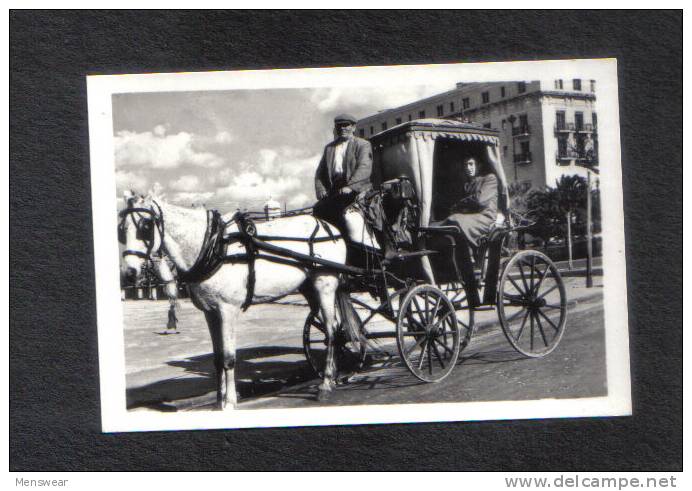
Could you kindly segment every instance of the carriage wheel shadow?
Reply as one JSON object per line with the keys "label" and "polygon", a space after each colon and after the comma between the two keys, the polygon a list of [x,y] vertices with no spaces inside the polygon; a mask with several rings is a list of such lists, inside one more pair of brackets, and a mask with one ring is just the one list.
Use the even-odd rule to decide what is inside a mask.
{"label": "carriage wheel shadow", "polygon": [[[143,386],[128,388],[126,394],[128,409],[143,408],[155,409],[163,411],[177,411],[180,407],[207,408],[214,406],[216,395],[215,372],[212,353],[199,356],[170,361],[166,365],[182,369],[182,373],[175,377],[157,381]],[[271,346],[237,349],[238,362],[236,373],[236,387],[239,402],[248,399],[264,396],[292,386],[306,382],[315,377],[314,373],[306,361],[302,359],[303,351],[299,348]],[[301,361],[288,361],[274,358],[287,355],[300,355]]]}

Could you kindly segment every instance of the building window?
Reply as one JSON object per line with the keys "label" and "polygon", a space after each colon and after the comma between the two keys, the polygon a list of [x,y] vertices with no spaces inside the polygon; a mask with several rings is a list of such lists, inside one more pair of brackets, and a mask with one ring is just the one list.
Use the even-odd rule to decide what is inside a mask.
{"label": "building window", "polygon": [[450,102],[450,112],[454,114],[455,108],[454,102]]}
{"label": "building window", "polygon": [[556,114],[556,127],[558,130],[562,130],[566,128],[565,113],[564,111],[557,111]]}
{"label": "building window", "polygon": [[506,146],[503,146],[503,157],[506,157],[507,156],[508,146],[504,145]]}
{"label": "building window", "polygon": [[524,114],[523,115],[519,115],[519,126],[522,130],[523,132],[527,132],[528,128],[528,121],[527,116],[528,115]]}
{"label": "building window", "polygon": [[560,90],[564,89],[563,88],[563,81],[562,79],[559,79],[555,80],[555,89]]}
{"label": "building window", "polygon": [[484,126],[482,127],[490,129],[491,127],[491,123],[486,123],[482,125]]}
{"label": "building window", "polygon": [[373,135],[374,133],[374,127],[372,126],[370,126],[370,135]]}
{"label": "building window", "polygon": [[597,113],[593,112],[595,113],[592,113],[592,123],[594,130],[597,128]]}
{"label": "building window", "polygon": [[366,137],[365,136],[365,131],[362,127],[360,130],[359,128],[359,136],[362,138]]}
{"label": "building window", "polygon": [[529,141],[523,141],[520,143],[520,147],[522,158],[522,160],[526,161],[530,161],[530,148]]}
{"label": "building window", "polygon": [[462,103],[463,109],[469,109],[470,105],[470,101],[468,97],[462,99]]}
{"label": "building window", "polygon": [[399,117],[397,118],[396,119],[396,125],[398,125],[402,123],[402,119]]}
{"label": "building window", "polygon": [[419,111],[418,116],[420,119],[421,117],[421,119],[426,117],[425,110],[420,110],[422,111]]}
{"label": "building window", "polygon": [[482,103],[485,104],[489,103],[489,91],[488,93],[487,91],[482,93]]}
{"label": "building window", "polygon": [[581,112],[575,112],[575,127],[577,131],[582,130],[583,130],[584,126],[584,122],[583,113]]}
{"label": "building window", "polygon": [[443,110],[443,105],[437,105],[436,109],[437,113],[437,116],[440,117],[442,116],[444,111]]}
{"label": "building window", "polygon": [[567,137],[565,136],[562,136],[558,137],[558,158],[563,159],[568,157],[568,153],[567,148],[568,150],[567,142],[568,144]]}
{"label": "building window", "polygon": [[412,117],[411,114],[408,114],[408,120],[409,122],[412,121]]}
{"label": "building window", "polygon": [[595,89],[596,81],[594,80],[590,80],[590,91],[593,93],[595,93]]}
{"label": "building window", "polygon": [[382,132],[383,130],[384,132],[387,128],[387,122],[383,122],[381,125]]}
{"label": "building window", "polygon": [[576,91],[581,91],[581,79],[573,79],[573,90]]}
{"label": "building window", "polygon": [[526,92],[526,83],[524,82],[518,82],[517,85],[517,90],[519,94]]}
{"label": "building window", "polygon": [[500,89],[501,94],[501,98],[504,98],[506,95],[506,90],[504,86],[503,85]]}

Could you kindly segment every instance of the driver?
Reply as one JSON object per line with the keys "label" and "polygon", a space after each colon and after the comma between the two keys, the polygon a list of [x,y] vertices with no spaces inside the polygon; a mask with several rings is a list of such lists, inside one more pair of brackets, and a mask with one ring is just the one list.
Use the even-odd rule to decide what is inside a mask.
{"label": "driver", "polygon": [[335,140],[326,145],[315,175],[316,196],[318,200],[313,209],[314,216],[324,219],[338,227],[344,233],[347,229],[344,214],[345,210],[355,201],[358,194],[372,188],[370,180],[373,162],[371,145],[368,141],[354,136],[356,125],[356,119],[349,114],[340,114],[334,118],[334,130]]}

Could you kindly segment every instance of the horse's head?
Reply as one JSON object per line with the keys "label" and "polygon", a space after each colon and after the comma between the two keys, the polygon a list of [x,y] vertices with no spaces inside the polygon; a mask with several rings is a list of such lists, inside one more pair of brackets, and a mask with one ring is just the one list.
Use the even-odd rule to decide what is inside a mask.
{"label": "horse's head", "polygon": [[119,212],[120,219],[118,227],[118,239],[125,247],[123,254],[125,266],[125,272],[129,280],[139,280],[142,273],[144,264],[151,259],[152,254],[158,252],[161,247],[163,231],[163,220],[160,208],[157,203],[151,196],[137,196],[130,192],[125,192],[126,207]]}

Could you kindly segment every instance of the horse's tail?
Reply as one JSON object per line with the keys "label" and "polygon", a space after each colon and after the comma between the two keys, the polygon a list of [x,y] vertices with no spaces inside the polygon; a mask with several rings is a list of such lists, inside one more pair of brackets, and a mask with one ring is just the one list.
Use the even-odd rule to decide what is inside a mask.
{"label": "horse's tail", "polygon": [[337,290],[337,304],[342,324],[342,326],[349,334],[350,339],[357,340],[361,343],[368,344],[368,342],[365,336],[365,328],[353,305],[350,298],[349,293],[340,288]]}

